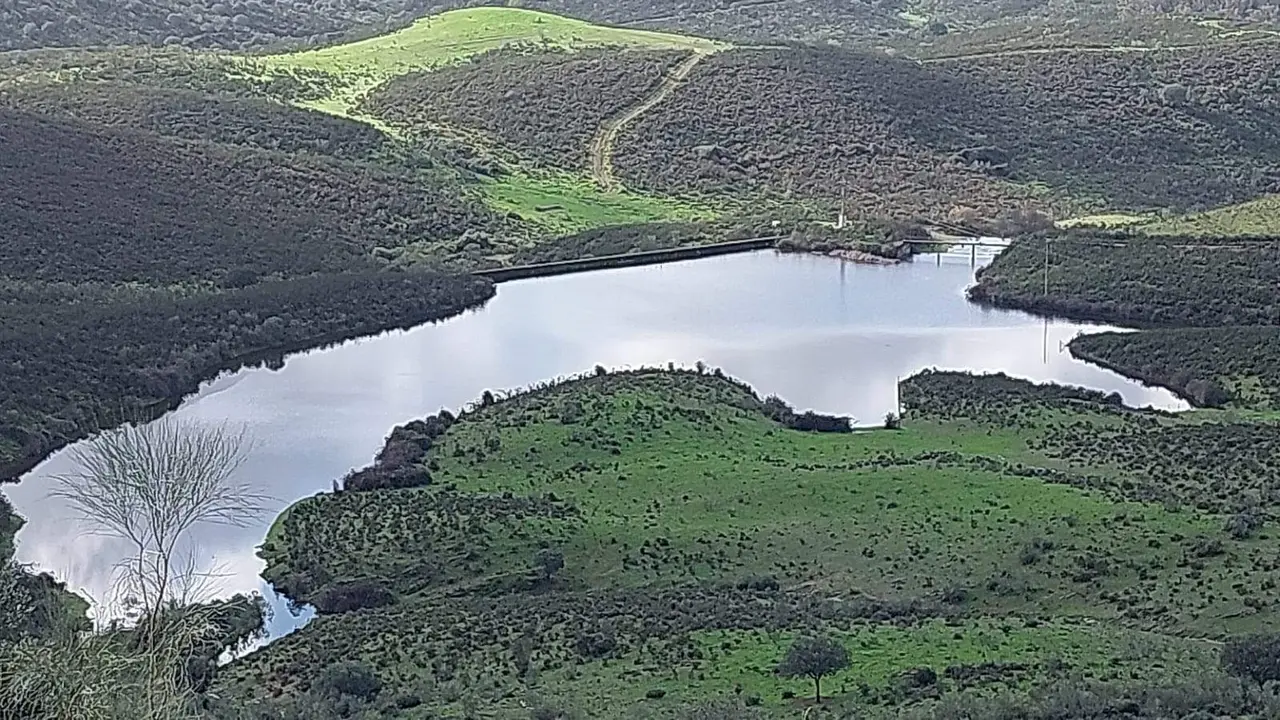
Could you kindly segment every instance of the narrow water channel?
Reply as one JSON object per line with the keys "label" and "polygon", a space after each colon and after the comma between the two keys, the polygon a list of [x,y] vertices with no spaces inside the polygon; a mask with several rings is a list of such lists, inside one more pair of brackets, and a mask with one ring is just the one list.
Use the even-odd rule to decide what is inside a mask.
{"label": "narrow water channel", "polygon": [[[778,394],[798,408],[852,415],[858,422],[873,423],[895,407],[895,381],[925,368],[1003,371],[1016,376],[1120,392],[1128,404],[1180,410],[1186,406],[1165,390],[1149,388],[1071,358],[1062,345],[1080,332],[1100,328],[1045,320],[1021,313],[987,310],[967,303],[962,292],[974,280],[969,249],[889,267],[858,265],[823,257],[760,252],[664,265],[612,270],[503,284],[488,306],[440,324],[385,334],[291,357],[280,370],[252,369],[210,381],[176,412],[189,420],[244,424],[255,446],[242,472],[278,500],[280,506],[329,488],[332,480],[370,461],[393,425],[474,400],[486,389],[508,389],[593,368],[706,363],[752,384],[762,394]],[[55,573],[74,589],[103,598],[121,549],[98,537],[83,535],[58,501],[48,498],[48,475],[67,470],[66,452],[55,455],[16,485],[3,488],[28,523],[18,536],[19,558]],[[263,590],[255,551],[273,517],[249,529],[204,529],[198,540],[220,593]],[[302,623],[279,604],[270,629],[277,637]],[[978,265],[990,260],[988,252],[977,255]]]}

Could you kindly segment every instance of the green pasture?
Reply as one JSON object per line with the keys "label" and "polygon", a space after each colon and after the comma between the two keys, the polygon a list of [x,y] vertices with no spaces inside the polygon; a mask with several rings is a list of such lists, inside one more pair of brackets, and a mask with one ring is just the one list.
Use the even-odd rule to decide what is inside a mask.
{"label": "green pasture", "polygon": [[710,220],[719,214],[716,209],[702,202],[662,197],[627,191],[608,191],[586,180],[565,174],[545,175],[510,174],[499,178],[481,181],[479,189],[487,204],[497,210],[516,214],[523,220],[548,232],[566,234],[607,226],[676,220]]}
{"label": "green pasture", "polygon": [[[1139,620],[1144,624],[1210,633],[1256,625],[1261,616],[1241,611],[1247,592],[1235,586],[1236,567],[1275,546],[1269,538],[1232,542],[1223,533],[1223,517],[1182,507],[1119,500],[1109,493],[1013,473],[1018,464],[1114,477],[1114,467],[1077,468],[1028,448],[1029,439],[1048,437],[1053,424],[1092,423],[1100,431],[1116,421],[1104,414],[1048,412],[1023,416],[1036,427],[1006,428],[970,421],[915,418],[901,431],[872,430],[843,435],[806,433],[783,428],[730,395],[699,401],[688,384],[714,380],[677,380],[658,375],[573,385],[481,410],[450,429],[430,453],[433,482],[467,494],[555,497],[577,509],[571,520],[490,526],[485,537],[469,539],[455,529],[466,521],[437,519],[435,488],[378,492],[355,503],[349,496],[318,496],[300,504],[340,547],[325,561],[345,576],[402,577],[418,564],[419,547],[472,548],[472,565],[444,573],[430,593],[454,583],[531,571],[534,552],[547,544],[562,549],[567,560],[560,580],[566,589],[657,586],[770,575],[787,584],[850,589],[875,596],[917,597],[963,588],[984,611]],[[1223,548],[1199,557],[1194,549],[1217,540]],[[1258,566],[1254,582],[1266,582],[1273,572]]]}
{"label": "green pasture", "polygon": [[1270,196],[1239,204],[1223,207],[1203,212],[1163,219],[1141,226],[1143,232],[1158,235],[1192,235],[1212,237],[1259,235],[1280,235],[1280,196]]}
{"label": "green pasture", "polygon": [[[912,626],[872,623],[833,633],[849,651],[852,667],[823,680],[823,695],[853,702],[893,690],[904,683],[903,674],[923,667],[936,672],[940,688],[952,692],[963,688],[946,669],[992,663],[1025,665],[1025,669],[1010,668],[1005,676],[979,684],[1029,685],[1054,673],[1070,673],[1092,679],[1166,681],[1214,661],[1212,642],[1179,639],[1092,622],[1058,621],[1042,622],[1008,618],[983,617],[959,620],[932,619]],[[774,671],[796,636],[796,632],[734,631],[705,631],[694,635],[703,656],[698,668],[680,668],[664,677],[660,668],[650,668],[653,678],[644,686],[662,688],[668,697],[690,701],[727,694],[755,696],[770,705],[813,696],[812,680],[781,678]],[[626,664],[621,671],[597,668],[600,685],[607,687],[604,678],[625,682]],[[591,682],[583,681],[574,690],[589,694]]]}
{"label": "green pasture", "polygon": [[320,95],[301,104],[338,115],[351,116],[359,102],[370,90],[395,77],[462,61],[485,52],[516,45],[539,49],[574,50],[591,47],[612,46],[655,50],[672,49],[714,51],[728,46],[710,40],[666,33],[607,27],[544,12],[515,8],[483,7],[451,11],[426,17],[400,31],[343,45],[246,59],[265,78],[280,75],[299,77],[321,89]]}

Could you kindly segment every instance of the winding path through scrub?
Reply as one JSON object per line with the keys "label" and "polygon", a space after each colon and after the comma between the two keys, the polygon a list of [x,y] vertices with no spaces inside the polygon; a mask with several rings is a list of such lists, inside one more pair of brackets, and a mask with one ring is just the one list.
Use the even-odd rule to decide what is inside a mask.
{"label": "winding path through scrub", "polygon": [[613,173],[612,158],[616,139],[623,128],[645,113],[671,96],[683,80],[687,78],[700,61],[711,53],[704,50],[695,50],[692,54],[673,69],[654,92],[619,115],[604,122],[591,141],[589,148],[592,180],[605,190],[617,189],[618,183]]}

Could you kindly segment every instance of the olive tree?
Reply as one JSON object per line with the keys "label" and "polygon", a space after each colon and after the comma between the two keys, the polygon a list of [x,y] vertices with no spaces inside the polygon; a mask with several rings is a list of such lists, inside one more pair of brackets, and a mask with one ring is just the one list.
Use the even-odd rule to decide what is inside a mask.
{"label": "olive tree", "polygon": [[846,648],[831,637],[800,637],[793,643],[777,669],[778,674],[787,677],[809,677],[815,682],[815,702],[821,703],[821,678],[847,668],[850,664],[850,657]]}
{"label": "olive tree", "polygon": [[563,569],[565,562],[563,553],[559,550],[552,548],[541,548],[535,554],[534,561],[544,582],[549,582]]}

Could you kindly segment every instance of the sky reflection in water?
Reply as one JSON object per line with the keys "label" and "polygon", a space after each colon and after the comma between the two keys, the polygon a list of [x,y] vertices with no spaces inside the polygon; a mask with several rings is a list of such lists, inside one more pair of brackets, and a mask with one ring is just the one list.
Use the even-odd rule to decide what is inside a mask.
{"label": "sky reflection in water", "polygon": [[[762,394],[778,394],[798,408],[852,415],[860,423],[874,423],[894,407],[896,379],[928,367],[1002,372],[1039,381],[1049,380],[1120,392],[1128,404],[1178,409],[1186,406],[1166,391],[1144,387],[1105,370],[1075,361],[1059,346],[1088,326],[1045,321],[1025,314],[981,309],[966,302],[962,292],[972,281],[969,252],[965,251],[891,267],[862,266],[820,257],[764,252],[503,284],[489,306],[441,324],[392,333],[290,358],[282,370],[253,369],[212,381],[176,412],[195,421],[244,423],[256,446],[243,472],[284,505],[330,487],[332,480],[370,461],[393,425],[475,400],[484,389],[508,389],[591,369],[596,363],[611,367],[706,363],[752,384]],[[102,538],[81,534],[60,502],[48,497],[47,475],[67,470],[66,453],[60,453],[28,475],[20,485],[3,488],[29,523],[19,536],[19,557],[68,580],[72,588],[102,598],[121,550]],[[211,566],[218,566],[217,589],[225,594],[262,588],[255,551],[272,519],[265,517],[260,525],[244,530],[205,528],[197,539]],[[272,634],[285,633],[300,623],[278,603]]]}

